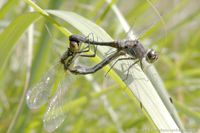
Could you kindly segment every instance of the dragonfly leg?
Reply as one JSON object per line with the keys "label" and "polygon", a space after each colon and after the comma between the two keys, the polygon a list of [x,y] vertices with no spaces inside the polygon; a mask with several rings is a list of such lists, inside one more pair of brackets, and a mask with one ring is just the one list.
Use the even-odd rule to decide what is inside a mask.
{"label": "dragonfly leg", "polygon": [[[77,52],[75,53],[80,53],[89,52],[90,50],[90,44],[87,44],[87,45]],[[77,41],[77,43],[78,43],[78,42]]]}
{"label": "dragonfly leg", "polygon": [[143,66],[142,61],[140,61],[140,66],[143,71],[144,66],[143,68]]}
{"label": "dragonfly leg", "polygon": [[[94,53],[90,55],[86,54],[80,54],[80,56],[85,57],[95,57],[96,55],[97,49],[97,45],[92,45],[94,49]],[[91,47],[90,43],[88,44],[87,45],[87,46],[83,48],[83,49],[77,52],[78,53],[85,53],[90,51],[90,45]]]}
{"label": "dragonfly leg", "polygon": [[91,51],[90,50],[90,45],[88,43],[87,46],[86,46],[81,50],[76,53],[82,53]]}
{"label": "dragonfly leg", "polygon": [[[92,32],[88,34],[85,38],[85,40],[89,40],[89,42],[93,42],[95,40],[94,37],[95,36],[94,33],[93,34]],[[90,39],[90,36],[92,36],[92,39]]]}
{"label": "dragonfly leg", "polygon": [[[87,43],[87,46],[85,47],[80,51],[78,52],[80,53],[85,52],[89,52],[90,50],[90,43]],[[90,36],[92,36],[93,40],[91,42],[94,41],[94,34],[93,33],[89,33],[86,37],[82,37],[85,38],[83,40],[89,40],[90,39]],[[79,40],[75,41],[78,43]],[[84,42],[86,41],[82,41]],[[94,46],[94,45],[93,44],[93,46]],[[89,42],[90,42],[90,41],[89,41]]]}
{"label": "dragonfly leg", "polygon": [[114,62],[106,73],[105,76],[106,78],[107,75],[117,62],[123,60],[133,60],[135,58],[129,57],[127,58],[120,58],[118,59]]}
{"label": "dragonfly leg", "polygon": [[[88,51],[87,52],[91,51],[90,50],[91,42],[95,41],[94,40],[94,33],[90,32],[92,33],[87,34],[89,35],[85,37],[85,40],[90,40],[90,36],[92,36],[92,40],[90,41],[88,41],[90,42],[86,44],[89,44],[85,47],[88,47]],[[79,56],[86,57],[95,57],[96,56],[97,46],[98,45],[92,45],[94,49],[94,53],[90,55],[86,54],[82,54]]]}
{"label": "dragonfly leg", "polygon": [[89,74],[94,73],[108,64],[115,59],[121,55],[123,54],[119,51],[117,51],[117,52],[113,54],[101,61],[101,62],[90,68],[89,68],[82,66],[75,66],[75,68],[73,69],[68,68],[70,69],[68,69],[71,73],[76,74],[84,74],[82,75],[87,74]]}
{"label": "dragonfly leg", "polygon": [[173,105],[173,100],[170,96],[169,99],[170,101]]}
{"label": "dragonfly leg", "polygon": [[127,71],[126,77],[122,80],[124,81],[128,79],[128,76],[131,68],[141,60],[138,60],[136,61],[132,64],[130,65]]}
{"label": "dragonfly leg", "polygon": [[[94,48],[94,53],[90,55],[88,54],[81,54],[78,56],[87,57],[95,57],[96,55],[97,50],[97,46],[93,45],[92,45]],[[85,53],[90,51],[90,45],[89,44],[81,50],[75,53]]]}
{"label": "dragonfly leg", "polygon": [[140,103],[140,108],[143,109],[143,106],[141,102]]}
{"label": "dragonfly leg", "polygon": [[85,57],[95,57],[96,55],[97,50],[97,46],[94,46],[94,53],[89,55],[90,54],[80,54],[80,56]]}

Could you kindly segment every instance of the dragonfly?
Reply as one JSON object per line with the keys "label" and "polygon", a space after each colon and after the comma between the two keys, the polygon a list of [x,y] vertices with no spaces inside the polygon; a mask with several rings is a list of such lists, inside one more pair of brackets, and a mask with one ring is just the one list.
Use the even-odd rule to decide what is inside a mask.
{"label": "dragonfly", "polygon": [[[142,69],[143,69],[143,67],[142,60],[144,59],[149,63],[154,63],[158,58],[158,54],[154,49],[150,49],[146,50],[140,41],[136,39],[137,40],[120,40],[108,42],[104,42],[96,41],[88,39],[81,35],[79,35],[75,34],[70,36],[70,40],[77,43],[86,43],[91,45],[102,46],[106,46],[118,49],[113,53],[104,59],[99,63],[92,67],[88,68],[79,65],[74,67],[74,69],[70,69],[70,72],[76,74],[90,74],[95,72],[107,65],[114,60],[117,59],[113,64],[110,69],[119,61],[122,60],[134,60],[134,61],[129,67],[127,71],[127,74],[126,79],[128,76],[129,70],[137,63],[139,62]],[[123,58],[117,58],[123,55],[129,55],[129,57]]]}
{"label": "dragonfly", "polygon": [[[127,40],[121,41],[105,42],[101,42],[95,41],[91,39],[87,36],[75,35],[71,35],[69,38],[69,46],[68,48],[61,57],[59,63],[54,65],[46,72],[42,78],[38,83],[28,90],[27,94],[26,99],[27,104],[30,109],[38,109],[43,105],[48,102],[51,92],[53,86],[55,81],[55,77],[58,71],[58,64],[62,65],[65,71],[69,71],[73,74],[81,74],[79,75],[91,74],[99,70],[114,60],[117,59],[110,69],[120,60],[136,60],[129,68],[129,69],[136,63],[140,62],[142,68],[142,59],[145,58],[147,62],[152,63],[156,61],[158,57],[157,53],[152,49],[146,50],[138,40]],[[71,80],[68,75],[68,78],[64,78],[64,79],[58,86],[56,91],[54,95],[51,99],[48,107],[43,119],[44,126],[47,131],[53,131],[59,127],[63,122],[65,118],[63,107],[64,106],[63,101],[64,96],[68,89],[69,84]],[[75,61],[79,56],[84,57],[96,57],[97,46],[107,46],[112,47],[118,50],[101,61],[101,62],[90,68],[83,66],[77,65],[75,66],[73,65]],[[95,47],[94,48],[94,54],[85,54],[90,51],[91,46]],[[117,58],[126,54],[132,55],[128,58]],[[87,46],[82,47],[83,42]]]}
{"label": "dragonfly", "polygon": [[[86,53],[91,50],[90,44],[87,44],[83,46],[82,44],[75,41],[70,37],[69,38],[69,46],[68,48],[61,57],[59,62],[52,66],[43,76],[40,81],[35,84],[34,86],[29,89],[26,95],[26,102],[29,108],[32,109],[37,109],[49,101],[49,100],[56,76],[60,67],[58,66],[62,65],[65,71],[66,71],[70,70],[71,66],[72,68],[77,57],[93,57],[96,55],[97,47],[94,47],[94,53],[92,54]],[[53,131],[60,126],[63,122],[65,118],[64,112],[63,109],[64,104],[63,103],[63,99],[65,94],[69,88],[69,84],[72,82],[71,75],[68,75],[68,77],[63,79],[59,84],[54,95],[50,100],[47,110],[43,118],[44,128],[49,132]]]}

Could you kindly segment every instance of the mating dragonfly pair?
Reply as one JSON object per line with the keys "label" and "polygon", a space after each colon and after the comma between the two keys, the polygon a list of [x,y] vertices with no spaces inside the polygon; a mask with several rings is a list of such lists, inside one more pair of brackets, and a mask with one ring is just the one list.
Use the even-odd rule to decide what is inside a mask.
{"label": "mating dragonfly pair", "polygon": [[[127,77],[129,72],[129,71],[136,63],[140,63],[141,68],[143,68],[142,61],[144,58],[149,63],[153,63],[158,59],[158,55],[156,51],[152,49],[146,50],[141,43],[137,40],[126,40],[107,42],[102,42],[91,40],[87,37],[79,35],[72,35],[68,38],[70,43],[68,49],[64,53],[60,59],[60,63],[64,66],[64,70],[69,71],[73,74],[81,74],[81,75],[94,73],[110,63],[115,60],[115,61],[111,67],[112,68],[118,61],[123,60],[133,60],[133,63],[129,67],[127,71]],[[27,94],[27,105],[32,109],[37,109],[48,101],[50,94],[55,78],[56,71],[55,68],[52,68],[43,76],[42,80],[29,90]],[[43,119],[46,130],[51,131],[55,130],[64,120],[63,102],[61,98],[64,94],[63,91],[66,86],[63,80],[62,84],[58,85],[57,91],[53,97],[50,101],[47,111],[45,114]],[[74,61],[79,57],[96,57],[97,46],[106,46],[111,47],[117,50],[104,59],[99,63],[91,67],[87,67],[79,65],[73,66]],[[87,54],[90,50],[91,46],[95,47],[94,48],[94,54]],[[124,58],[123,55],[129,55],[129,57]],[[86,46],[81,46],[84,44]]]}

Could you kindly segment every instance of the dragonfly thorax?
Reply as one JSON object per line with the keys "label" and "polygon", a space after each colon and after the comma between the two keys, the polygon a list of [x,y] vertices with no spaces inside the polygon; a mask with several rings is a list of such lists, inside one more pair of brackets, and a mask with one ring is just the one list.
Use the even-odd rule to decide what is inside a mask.
{"label": "dragonfly thorax", "polygon": [[142,44],[137,40],[128,40],[130,41],[126,41],[126,46],[125,51],[131,56],[136,59],[142,60],[145,56],[146,52],[146,51]]}
{"label": "dragonfly thorax", "polygon": [[70,46],[69,47],[61,57],[60,60],[61,64],[63,64],[65,70],[67,70],[71,65],[72,64],[75,57],[78,51],[77,49],[79,49],[79,45],[77,48],[77,46],[75,46],[79,44],[75,42],[70,42]]}
{"label": "dragonfly thorax", "polygon": [[135,59],[139,59],[141,61],[144,57],[148,63],[152,63],[156,61],[158,58],[158,53],[153,49],[146,50],[141,43],[137,40],[129,40],[124,43],[126,43],[125,47],[124,51],[125,49],[125,53],[126,52]]}

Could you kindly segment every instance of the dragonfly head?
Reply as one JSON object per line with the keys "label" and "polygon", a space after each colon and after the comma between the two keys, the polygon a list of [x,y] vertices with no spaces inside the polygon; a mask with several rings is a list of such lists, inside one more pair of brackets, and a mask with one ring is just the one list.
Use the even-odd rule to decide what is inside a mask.
{"label": "dragonfly head", "polygon": [[149,49],[146,54],[146,57],[145,57],[148,63],[154,63],[158,58],[158,53],[153,49]]}
{"label": "dragonfly head", "polygon": [[70,41],[69,47],[68,48],[66,52],[65,50],[65,52],[60,59],[60,62],[65,65],[65,67],[66,69],[69,65],[70,67],[70,65],[73,60],[73,59],[79,51],[80,47],[79,42],[74,41]]}
{"label": "dragonfly head", "polygon": [[80,46],[79,42],[74,41],[70,41],[70,43],[69,47],[70,51],[74,53],[75,52],[79,51],[80,47]]}

